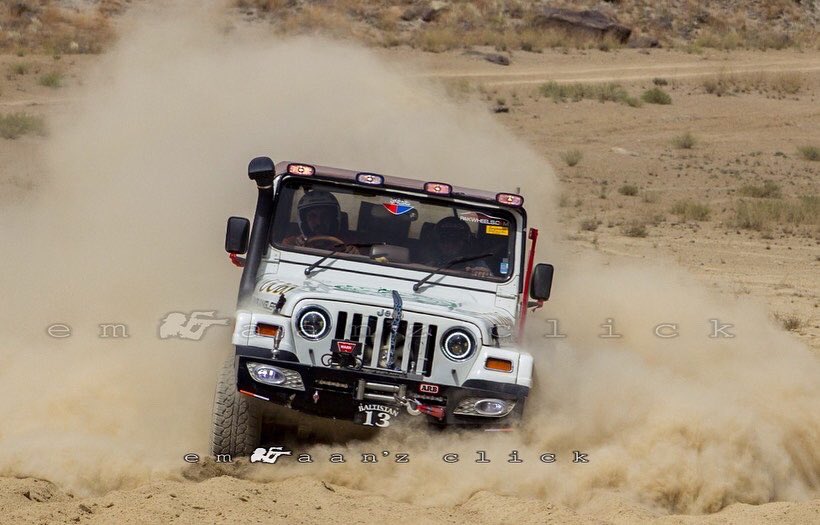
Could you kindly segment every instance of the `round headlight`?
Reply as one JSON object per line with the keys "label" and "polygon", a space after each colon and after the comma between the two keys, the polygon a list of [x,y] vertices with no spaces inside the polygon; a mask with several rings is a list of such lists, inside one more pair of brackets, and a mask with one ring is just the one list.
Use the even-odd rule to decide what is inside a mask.
{"label": "round headlight", "polygon": [[305,338],[311,340],[319,340],[326,336],[330,329],[330,317],[324,310],[314,307],[305,310],[299,314],[297,321],[297,328],[300,335]]}
{"label": "round headlight", "polygon": [[471,334],[464,330],[457,329],[447,332],[442,339],[442,349],[445,355],[449,358],[456,361],[462,361],[471,357],[475,349],[475,343]]}

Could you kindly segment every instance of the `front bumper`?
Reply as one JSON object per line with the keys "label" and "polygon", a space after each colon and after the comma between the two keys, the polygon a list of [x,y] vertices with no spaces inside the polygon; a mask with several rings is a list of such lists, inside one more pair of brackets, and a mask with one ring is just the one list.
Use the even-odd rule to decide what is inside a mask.
{"label": "front bumper", "polygon": [[[301,412],[327,418],[348,420],[366,424],[363,420],[363,409],[373,405],[388,407],[393,416],[410,417],[419,413],[415,406],[431,407],[420,414],[435,423],[449,425],[484,426],[508,426],[522,410],[530,388],[518,385],[494,383],[485,381],[467,381],[460,387],[430,383],[413,378],[401,373],[393,373],[366,368],[358,370],[313,366],[290,360],[274,359],[244,355],[238,349],[237,388],[243,393]],[[254,380],[247,367],[248,362],[266,364],[297,371],[301,376],[305,390],[297,390],[270,385]],[[499,399],[515,402],[515,407],[509,414],[499,417],[476,416],[453,414],[460,402],[469,397]],[[410,402],[400,402],[401,397]]]}

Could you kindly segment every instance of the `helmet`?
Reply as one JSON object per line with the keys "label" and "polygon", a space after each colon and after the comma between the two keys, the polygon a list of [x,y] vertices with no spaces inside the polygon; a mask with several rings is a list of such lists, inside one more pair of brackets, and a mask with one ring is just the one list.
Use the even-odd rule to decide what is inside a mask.
{"label": "helmet", "polygon": [[458,240],[469,241],[470,235],[470,226],[464,221],[455,216],[450,216],[440,220],[436,225],[434,229],[439,240]]}
{"label": "helmet", "polygon": [[311,229],[306,218],[308,210],[316,209],[327,208],[331,216],[332,225],[329,225],[332,230],[328,232],[319,232],[322,234],[335,234],[339,231],[341,220],[341,211],[338,201],[334,195],[329,192],[321,190],[313,190],[305,193],[300,199],[297,205],[299,224],[300,229],[305,237],[318,234]]}

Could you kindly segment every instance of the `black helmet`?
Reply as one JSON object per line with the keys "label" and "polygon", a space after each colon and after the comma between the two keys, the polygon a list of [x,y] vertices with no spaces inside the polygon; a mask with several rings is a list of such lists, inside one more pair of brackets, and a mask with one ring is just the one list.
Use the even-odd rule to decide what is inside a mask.
{"label": "black helmet", "polygon": [[313,190],[305,193],[299,200],[297,207],[300,229],[305,237],[317,234],[311,231],[306,219],[307,212],[312,209],[323,208],[327,208],[332,218],[331,232],[322,232],[328,234],[335,234],[339,231],[341,219],[341,213],[340,206],[337,199],[332,193],[321,190]]}
{"label": "black helmet", "polygon": [[457,217],[451,216],[439,220],[435,227],[435,232],[439,240],[458,240],[469,241],[471,232],[468,224]]}

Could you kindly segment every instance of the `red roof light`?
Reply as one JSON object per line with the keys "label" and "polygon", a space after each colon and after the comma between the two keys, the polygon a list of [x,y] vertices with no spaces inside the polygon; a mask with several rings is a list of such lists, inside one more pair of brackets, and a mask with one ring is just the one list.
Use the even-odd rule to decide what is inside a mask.
{"label": "red roof light", "polygon": [[500,193],[496,195],[496,200],[500,203],[509,206],[519,207],[523,205],[524,200],[522,196],[516,194]]}

